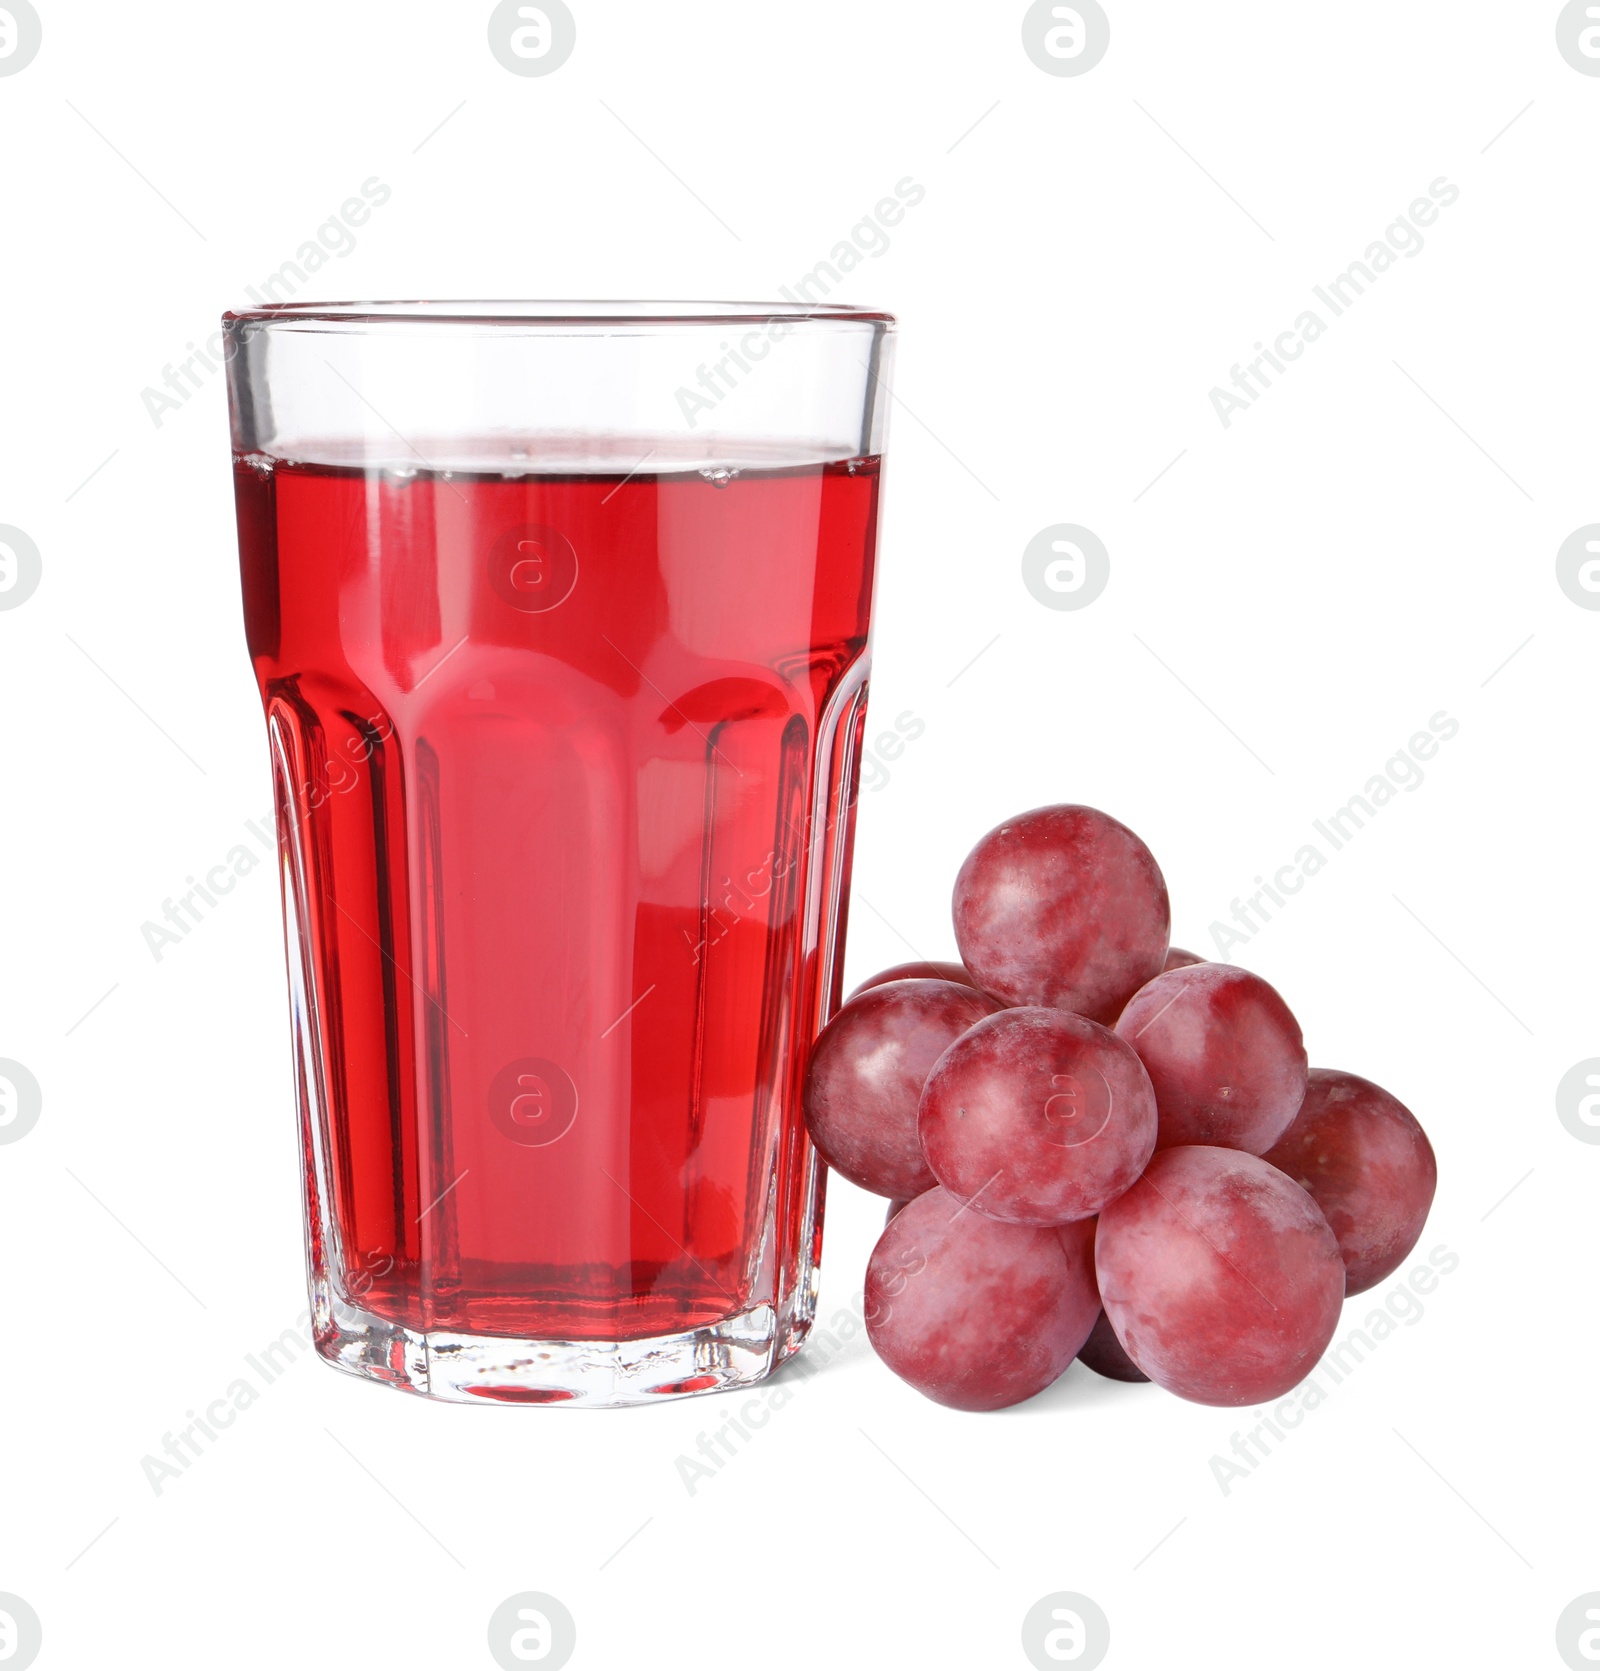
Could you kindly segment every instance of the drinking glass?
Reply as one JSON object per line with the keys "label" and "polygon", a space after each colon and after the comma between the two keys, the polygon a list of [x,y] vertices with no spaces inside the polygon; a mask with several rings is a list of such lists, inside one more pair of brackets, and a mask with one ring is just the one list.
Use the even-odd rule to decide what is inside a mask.
{"label": "drinking glass", "polygon": [[808,1046],[839,1000],[894,319],[869,309],[748,304],[404,302],[266,306],[224,316],[246,636],[263,701],[278,821],[310,1285],[317,1351],[343,1370],[444,1400],[618,1405],[750,1384],[799,1349],[815,1311],[824,1173],[804,1131],[800,1096]]}

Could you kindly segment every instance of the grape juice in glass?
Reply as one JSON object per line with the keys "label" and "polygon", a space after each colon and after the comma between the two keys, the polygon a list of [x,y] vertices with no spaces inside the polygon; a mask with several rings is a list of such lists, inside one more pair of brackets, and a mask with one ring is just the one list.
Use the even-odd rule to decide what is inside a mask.
{"label": "grape juice in glass", "polygon": [[313,1312],[318,1351],[343,1369],[440,1398],[536,1403],[628,1404],[757,1381],[801,1345],[813,1314],[824,1182],[799,1112],[805,1053],[838,999],[878,515],[890,317],[863,310],[775,306],[479,303],[267,307],[226,317],[247,638],[266,714],[280,841]]}

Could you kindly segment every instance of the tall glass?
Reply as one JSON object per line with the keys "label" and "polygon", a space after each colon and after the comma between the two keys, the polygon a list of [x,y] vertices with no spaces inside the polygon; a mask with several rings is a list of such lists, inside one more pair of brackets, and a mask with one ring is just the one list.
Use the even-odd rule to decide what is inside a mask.
{"label": "tall glass", "polygon": [[316,1348],[346,1371],[443,1399],[623,1405],[756,1382],[802,1344],[814,1311],[824,1178],[799,1112],[805,1052],[839,998],[893,318],[840,306],[490,303],[285,304],[225,316],[245,621],[266,716],[279,828]]}

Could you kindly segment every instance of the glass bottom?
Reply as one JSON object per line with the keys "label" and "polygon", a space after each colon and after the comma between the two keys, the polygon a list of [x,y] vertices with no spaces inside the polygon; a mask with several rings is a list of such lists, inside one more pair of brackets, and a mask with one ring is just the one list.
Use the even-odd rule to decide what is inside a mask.
{"label": "glass bottom", "polygon": [[408,1392],[448,1402],[553,1405],[593,1408],[626,1407],[743,1387],[762,1381],[802,1346],[814,1315],[814,1280],[780,1312],[766,1303],[713,1324],[677,1333],[618,1342],[519,1339],[451,1331],[420,1332],[313,1289],[317,1353],[337,1369]]}

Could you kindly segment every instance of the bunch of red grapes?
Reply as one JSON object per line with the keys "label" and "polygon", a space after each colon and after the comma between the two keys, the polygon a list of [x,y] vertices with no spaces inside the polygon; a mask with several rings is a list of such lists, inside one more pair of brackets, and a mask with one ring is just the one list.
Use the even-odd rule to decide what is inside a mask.
{"label": "bunch of red grapes", "polygon": [[1309,1068],[1299,1025],[1277,991],[1257,975],[1172,948],[1166,883],[1148,847],[1127,827],[1091,807],[1042,807],[998,826],[978,843],[956,877],[953,916],[961,963],[914,963],[886,970],[857,990],[819,1037],[808,1066],[804,1109],[814,1143],[834,1171],[895,1203],[867,1268],[865,1300],[868,1337],[890,1369],[930,1398],[962,1410],[1000,1409],[1042,1392],[1076,1357],[1109,1378],[1152,1381],[1189,1400],[1230,1407],[1277,1399],[1306,1377],[1331,1341],[1344,1297],[1367,1289],[1397,1269],[1419,1238],[1437,1186],[1434,1153],[1417,1119],[1391,1094],[1350,1072]]}

